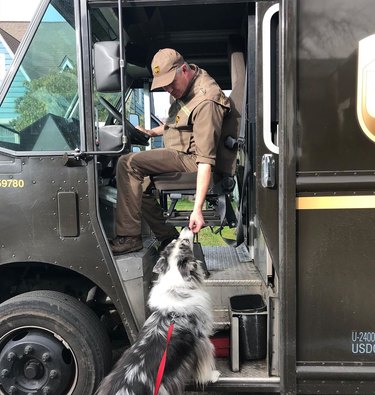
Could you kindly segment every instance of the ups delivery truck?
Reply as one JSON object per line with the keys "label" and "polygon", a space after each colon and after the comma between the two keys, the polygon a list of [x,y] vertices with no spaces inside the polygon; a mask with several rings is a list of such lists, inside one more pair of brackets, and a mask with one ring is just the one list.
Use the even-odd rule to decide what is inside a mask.
{"label": "ups delivery truck", "polygon": [[[205,211],[206,224],[218,233],[232,228],[233,238],[223,245],[204,245],[197,240],[194,249],[208,272],[204,283],[213,300],[217,365],[222,374],[217,383],[204,387],[205,392],[307,394],[370,394],[375,392],[375,269],[375,2],[371,0],[215,0],[42,0],[11,64],[4,41],[0,41],[0,59],[9,69],[0,90],[0,391],[3,395],[91,395],[122,350],[133,343],[148,313],[146,301],[154,280],[152,268],[158,257],[158,244],[146,223],[143,229],[143,250],[114,257],[108,241],[113,236],[116,205],[116,163],[119,156],[134,150],[153,149],[163,143],[149,140],[132,126],[138,123],[148,128],[158,120],[152,115],[159,93],[150,93],[150,61],[158,49],[168,47],[178,50],[188,61],[206,70],[228,94],[232,107],[219,146]],[[152,180],[168,221],[178,227],[188,225],[189,210],[183,209],[179,199],[195,195],[195,174],[158,174]],[[224,164],[233,170],[224,174],[217,170]],[[201,391],[188,382],[191,391]]]}

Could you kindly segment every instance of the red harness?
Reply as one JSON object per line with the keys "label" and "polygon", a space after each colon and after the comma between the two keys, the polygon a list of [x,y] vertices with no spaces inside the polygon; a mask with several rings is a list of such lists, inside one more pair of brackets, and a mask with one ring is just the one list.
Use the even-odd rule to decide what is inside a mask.
{"label": "red harness", "polygon": [[164,372],[166,361],[168,346],[169,345],[173,330],[174,326],[174,316],[172,316],[170,327],[169,326],[166,342],[166,347],[162,357],[161,360],[158,370],[156,380],[155,386],[154,395],[158,395]]}

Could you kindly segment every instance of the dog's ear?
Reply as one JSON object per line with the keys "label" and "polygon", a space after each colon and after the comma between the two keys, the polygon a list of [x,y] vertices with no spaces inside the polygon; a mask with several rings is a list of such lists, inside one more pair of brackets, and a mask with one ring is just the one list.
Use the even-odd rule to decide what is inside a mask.
{"label": "dog's ear", "polygon": [[159,274],[163,273],[164,275],[166,272],[168,267],[168,263],[166,258],[163,256],[161,256],[156,263],[153,269],[153,272]]}

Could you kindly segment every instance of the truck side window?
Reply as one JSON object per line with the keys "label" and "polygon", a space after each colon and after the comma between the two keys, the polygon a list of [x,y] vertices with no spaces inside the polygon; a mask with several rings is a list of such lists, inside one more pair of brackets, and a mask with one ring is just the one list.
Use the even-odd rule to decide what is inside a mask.
{"label": "truck side window", "polygon": [[43,18],[11,83],[4,99],[0,105],[0,147],[16,151],[70,151],[80,147],[76,50],[76,44],[74,22],[74,12],[70,3],[63,0],[53,0],[47,9]]}

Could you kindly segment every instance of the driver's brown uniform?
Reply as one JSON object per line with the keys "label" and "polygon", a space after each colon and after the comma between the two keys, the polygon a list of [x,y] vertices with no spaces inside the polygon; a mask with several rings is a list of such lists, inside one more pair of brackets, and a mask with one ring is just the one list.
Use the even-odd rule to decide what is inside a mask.
{"label": "driver's brown uniform", "polygon": [[166,223],[161,208],[151,190],[150,180],[147,176],[171,172],[196,172],[198,163],[204,163],[215,166],[216,152],[222,127],[223,118],[230,109],[229,101],[215,81],[203,70],[194,65],[190,65],[195,73],[188,91],[183,97],[172,104],[169,110],[169,115],[164,128],[164,148],[150,150],[124,155],[119,159],[117,167],[117,183],[118,193],[117,198],[116,231],[117,235],[126,236],[141,236],[141,216],[143,215],[158,240],[162,242],[179,236],[173,225]]}

